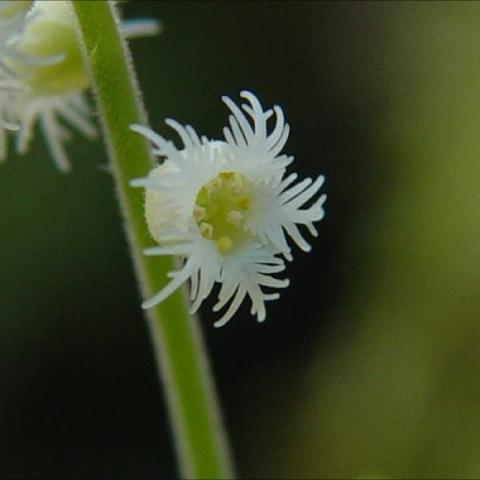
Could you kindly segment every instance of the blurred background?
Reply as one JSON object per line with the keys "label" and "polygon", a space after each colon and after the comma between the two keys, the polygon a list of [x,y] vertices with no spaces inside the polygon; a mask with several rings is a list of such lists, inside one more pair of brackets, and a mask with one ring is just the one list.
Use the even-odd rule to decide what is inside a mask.
{"label": "blurred background", "polygon": [[[241,89],[254,91],[265,105],[281,104],[292,129],[286,151],[297,158],[293,168],[303,176],[326,175],[327,213],[311,254],[298,253],[288,272],[293,285],[270,307],[268,322],[258,325],[245,308],[223,329],[213,329],[214,314],[204,307],[201,318],[241,478],[480,478],[480,129],[480,4],[473,2],[131,2],[122,6],[126,17],[153,16],[162,20],[164,31],[158,38],[138,39],[131,45],[152,126],[165,135],[171,135],[163,120],[170,116],[210,137],[219,138],[228,113],[219,98],[226,93],[236,100]],[[28,157],[11,156],[0,168],[0,380],[0,476],[4,478],[177,478],[165,409],[116,204],[102,141],[89,142],[77,136],[68,147],[74,167],[69,176],[58,173],[39,134]]]}

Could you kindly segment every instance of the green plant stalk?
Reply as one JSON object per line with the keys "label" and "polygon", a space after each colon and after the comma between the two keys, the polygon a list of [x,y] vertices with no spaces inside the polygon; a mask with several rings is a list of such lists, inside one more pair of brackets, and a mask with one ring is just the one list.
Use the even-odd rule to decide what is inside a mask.
{"label": "green plant stalk", "polygon": [[[147,119],[134,72],[128,47],[119,33],[119,20],[115,5],[111,1],[85,0],[72,0],[79,28],[79,36],[95,93],[105,139],[107,143],[120,206],[137,277],[143,298],[148,298],[163,287],[167,278],[166,273],[174,268],[173,258],[155,257],[146,257],[141,253],[145,247],[153,245],[145,222],[142,191],[129,187],[128,183],[131,179],[146,176],[153,164],[149,146],[144,138],[130,130],[129,126],[134,123],[146,125]],[[196,318],[188,314],[186,298],[178,291],[161,304],[147,312],[147,321],[152,338],[158,367],[166,397],[179,465],[180,474],[184,478],[229,478],[233,476],[228,444],[216,398],[207,358]]]}

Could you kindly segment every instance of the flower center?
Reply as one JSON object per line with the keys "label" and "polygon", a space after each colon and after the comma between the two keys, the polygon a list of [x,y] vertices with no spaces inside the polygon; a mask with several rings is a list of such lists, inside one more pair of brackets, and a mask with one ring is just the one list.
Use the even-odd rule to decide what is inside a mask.
{"label": "flower center", "polygon": [[240,242],[248,236],[243,227],[246,213],[251,206],[252,198],[248,182],[243,175],[232,171],[225,171],[220,173],[200,188],[197,194],[194,208],[193,215],[203,237],[214,241],[219,251],[224,254],[229,251]]}

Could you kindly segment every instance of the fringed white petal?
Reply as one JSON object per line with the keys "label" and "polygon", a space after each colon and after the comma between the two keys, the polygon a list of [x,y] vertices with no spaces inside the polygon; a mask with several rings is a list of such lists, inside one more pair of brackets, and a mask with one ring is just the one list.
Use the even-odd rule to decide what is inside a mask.
{"label": "fringed white petal", "polygon": [[279,273],[285,269],[285,263],[279,258],[274,256],[269,249],[258,244],[253,244],[248,247],[225,259],[219,280],[222,285],[218,297],[218,301],[213,310],[218,312],[230,302],[228,309],[224,314],[213,326],[218,327],[225,325],[232,317],[238,309],[246,295],[251,299],[251,314],[257,316],[257,321],[262,322],[266,317],[265,301],[275,299],[279,296],[264,292],[262,288],[286,288],[289,282],[285,279],[277,279],[266,273]]}
{"label": "fringed white petal", "polygon": [[90,119],[90,112],[86,107],[86,101],[82,93],[74,93],[69,95],[59,96],[49,96],[33,98],[23,98],[15,99],[14,113],[18,119],[20,127],[16,145],[17,151],[22,154],[26,153],[33,136],[35,124],[39,122],[42,129],[50,152],[58,168],[64,172],[70,170],[70,162],[64,146],[65,141],[71,139],[71,134],[63,124],[62,119],[78,131],[91,140],[97,136],[97,131]]}
{"label": "fringed white petal", "polygon": [[[287,140],[289,133],[289,126],[285,122],[282,109],[277,106],[264,111],[258,99],[251,92],[243,91],[240,95],[250,103],[240,105],[241,109],[229,98],[225,96],[221,98],[232,114],[229,118],[230,127],[223,128],[224,138],[234,152],[235,167],[246,174],[256,174],[278,177],[283,174],[286,166],[290,163],[291,159],[283,156],[279,158],[277,157]],[[269,134],[267,122],[272,115],[276,116],[273,130]],[[242,110],[247,113],[250,118],[246,117]]]}
{"label": "fringed white petal", "polygon": [[142,303],[142,308],[147,309],[151,308],[157,305],[167,298],[176,290],[191,276],[191,272],[185,268],[177,273],[171,282],[169,283],[153,297],[146,301]]}
{"label": "fringed white petal", "polygon": [[120,25],[120,31],[126,38],[130,39],[143,37],[154,36],[158,35],[162,30],[162,26],[161,22],[156,19],[152,18],[137,18],[133,19],[123,20]]}

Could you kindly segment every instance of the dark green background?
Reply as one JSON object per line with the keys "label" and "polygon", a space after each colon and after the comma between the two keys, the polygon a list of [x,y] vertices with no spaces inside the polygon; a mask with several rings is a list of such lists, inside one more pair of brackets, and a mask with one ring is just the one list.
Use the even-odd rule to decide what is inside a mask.
{"label": "dark green background", "polygon": [[[242,478],[480,477],[480,54],[480,4],[456,2],[130,2],[123,6],[126,16],[156,16],[165,26],[160,37],[137,40],[131,45],[152,126],[168,137],[165,116],[192,124],[199,132],[218,139],[228,114],[219,97],[226,93],[236,100],[242,88],[255,92],[265,105],[281,104],[292,129],[286,151],[297,157],[293,168],[303,176],[326,174],[327,213],[311,254],[298,253],[289,270],[292,286],[270,308],[266,324],[258,325],[245,308],[223,329],[213,329],[214,315],[205,307],[201,319]],[[68,176],[57,172],[39,134],[25,159],[14,154],[0,168],[0,472],[2,478],[136,478],[176,476],[175,463],[159,387],[102,143],[90,143],[76,135],[68,147],[74,167]]]}

